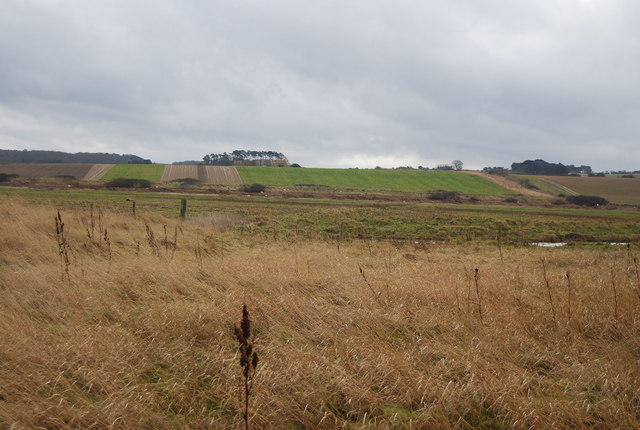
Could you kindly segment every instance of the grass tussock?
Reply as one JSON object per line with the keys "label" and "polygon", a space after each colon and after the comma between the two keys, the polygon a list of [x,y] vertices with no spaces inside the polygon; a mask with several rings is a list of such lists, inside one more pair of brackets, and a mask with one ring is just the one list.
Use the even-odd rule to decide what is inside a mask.
{"label": "grass tussock", "polygon": [[493,246],[433,245],[420,249],[377,243],[294,242],[243,236],[233,230],[222,232],[209,226],[157,217],[136,217],[101,212],[101,228],[91,234],[91,209],[80,207],[61,211],[69,263],[61,279],[60,239],[52,222],[57,210],[3,200],[0,209],[0,428],[99,429],[239,428],[243,425],[245,377],[239,370],[238,338],[233,328],[243,302],[251,309],[251,347],[260,351],[260,365],[251,369],[253,382],[248,420],[253,428],[637,428],[640,424],[640,278],[635,250],[504,248],[503,262]]}

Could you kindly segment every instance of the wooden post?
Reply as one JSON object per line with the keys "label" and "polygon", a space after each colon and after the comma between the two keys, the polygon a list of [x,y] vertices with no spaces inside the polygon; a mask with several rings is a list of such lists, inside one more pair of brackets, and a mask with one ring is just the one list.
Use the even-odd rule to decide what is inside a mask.
{"label": "wooden post", "polygon": [[187,210],[187,200],[185,199],[181,199],[181,206],[180,215],[182,219],[185,219]]}
{"label": "wooden post", "polygon": [[134,199],[128,198],[127,197],[126,201],[131,201],[132,203],[132,216],[135,217],[136,215],[136,203]]}

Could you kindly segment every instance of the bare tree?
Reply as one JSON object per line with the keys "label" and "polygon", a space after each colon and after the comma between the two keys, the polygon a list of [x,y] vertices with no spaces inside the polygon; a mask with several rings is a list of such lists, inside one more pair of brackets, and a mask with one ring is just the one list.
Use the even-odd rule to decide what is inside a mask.
{"label": "bare tree", "polygon": [[460,160],[453,160],[451,164],[452,164],[456,171],[457,170],[462,170],[463,166],[463,162]]}

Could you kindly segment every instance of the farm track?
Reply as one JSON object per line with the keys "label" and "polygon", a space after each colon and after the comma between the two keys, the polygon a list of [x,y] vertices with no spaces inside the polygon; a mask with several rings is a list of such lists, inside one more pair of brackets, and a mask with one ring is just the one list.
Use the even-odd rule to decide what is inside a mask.
{"label": "farm track", "polygon": [[579,193],[563,185],[551,180],[547,178],[541,178],[539,179],[550,184],[558,188],[571,195],[578,195]]}
{"label": "farm track", "polygon": [[167,165],[165,168],[161,178],[161,182],[167,182],[179,179],[189,178],[196,179],[204,183],[222,185],[241,185],[243,182],[235,167],[227,166],[182,165]]}
{"label": "farm track", "polygon": [[538,191],[528,189],[515,182],[504,177],[499,176],[495,175],[491,175],[483,172],[469,171],[464,172],[480,176],[493,183],[506,189],[516,192],[520,194],[526,195],[534,197],[538,197],[549,198],[548,194]]}
{"label": "farm track", "polygon": [[113,164],[93,164],[87,173],[84,177],[79,179],[91,181],[96,181],[102,178],[103,175],[115,165]]}

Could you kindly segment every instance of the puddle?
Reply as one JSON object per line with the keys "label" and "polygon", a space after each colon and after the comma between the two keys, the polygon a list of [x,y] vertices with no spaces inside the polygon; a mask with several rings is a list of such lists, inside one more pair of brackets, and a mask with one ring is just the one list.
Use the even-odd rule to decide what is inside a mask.
{"label": "puddle", "polygon": [[566,246],[568,244],[565,242],[534,242],[534,243],[529,244],[533,246],[544,247],[551,247],[549,248]]}

